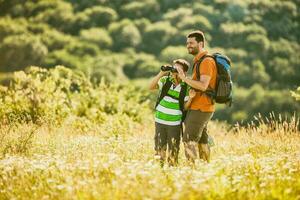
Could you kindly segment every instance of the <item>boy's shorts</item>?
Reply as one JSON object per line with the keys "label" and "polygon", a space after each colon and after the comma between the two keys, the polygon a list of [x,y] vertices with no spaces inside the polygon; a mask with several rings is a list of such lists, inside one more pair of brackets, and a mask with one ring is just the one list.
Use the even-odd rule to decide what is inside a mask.
{"label": "boy's shorts", "polygon": [[174,125],[176,126],[166,125],[155,122],[155,138],[154,136],[155,144],[155,149],[156,151],[161,150],[167,150],[167,146],[168,148],[170,153],[173,154],[178,154],[180,141],[181,131],[181,125]]}

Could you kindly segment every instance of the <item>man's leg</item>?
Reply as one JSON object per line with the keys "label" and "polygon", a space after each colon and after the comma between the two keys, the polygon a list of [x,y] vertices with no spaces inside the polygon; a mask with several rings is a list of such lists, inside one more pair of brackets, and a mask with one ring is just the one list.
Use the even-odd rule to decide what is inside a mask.
{"label": "man's leg", "polygon": [[203,130],[207,123],[210,119],[211,118],[213,113],[207,113],[196,110],[190,110],[186,118],[185,123],[186,128],[184,134],[183,139],[185,148],[185,152],[187,159],[193,163],[197,157],[198,149],[198,144],[201,138]]}
{"label": "man's leg", "polygon": [[167,140],[167,132],[166,125],[161,124],[157,123],[155,123],[155,138],[154,136],[155,143],[155,147],[156,155],[160,156],[159,157],[161,166],[163,166],[166,158]]}
{"label": "man's leg", "polygon": [[168,140],[167,138],[168,144],[168,162],[170,166],[174,166],[178,164],[178,158],[180,142],[181,128],[181,126],[179,125],[175,126],[170,126],[166,129],[168,129],[167,135],[168,133]]}
{"label": "man's leg", "polygon": [[203,130],[200,140],[198,144],[199,154],[200,159],[201,159],[208,162],[210,161],[210,148],[208,144],[208,132],[207,125],[206,125]]}
{"label": "man's leg", "polygon": [[190,163],[194,164],[195,161],[197,157],[197,142],[191,141],[187,142],[184,142],[185,154],[185,155],[187,159]]}

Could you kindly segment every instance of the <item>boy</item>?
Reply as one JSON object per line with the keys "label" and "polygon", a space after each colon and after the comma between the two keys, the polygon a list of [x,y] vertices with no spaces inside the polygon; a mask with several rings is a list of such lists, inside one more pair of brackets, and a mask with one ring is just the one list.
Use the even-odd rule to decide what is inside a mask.
{"label": "boy", "polygon": [[158,89],[160,90],[160,95],[157,102],[155,109],[155,138],[154,136],[155,144],[155,149],[156,153],[160,158],[161,164],[163,165],[166,158],[166,152],[168,148],[168,161],[169,165],[173,166],[178,163],[178,158],[180,139],[182,129],[182,125],[184,110],[188,108],[191,103],[192,99],[196,94],[194,90],[189,90],[186,83],[181,80],[178,75],[177,68],[181,68],[185,74],[188,70],[189,64],[185,59],[178,59],[173,61],[173,66],[168,69],[163,69],[167,66],[162,66],[162,69],[152,80],[149,87],[151,90]]}

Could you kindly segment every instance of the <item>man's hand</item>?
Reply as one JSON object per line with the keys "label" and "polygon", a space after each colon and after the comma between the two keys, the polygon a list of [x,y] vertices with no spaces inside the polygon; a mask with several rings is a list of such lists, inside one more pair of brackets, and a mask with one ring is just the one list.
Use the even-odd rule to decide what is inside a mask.
{"label": "man's hand", "polygon": [[183,80],[187,77],[186,76],[184,72],[180,67],[176,67],[177,71],[178,71],[178,75],[181,80]]}

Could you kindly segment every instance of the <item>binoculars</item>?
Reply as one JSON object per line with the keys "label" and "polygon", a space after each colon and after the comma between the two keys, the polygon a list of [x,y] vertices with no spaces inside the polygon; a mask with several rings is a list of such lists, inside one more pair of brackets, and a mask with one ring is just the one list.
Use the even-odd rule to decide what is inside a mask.
{"label": "binoculars", "polygon": [[161,66],[161,71],[169,71],[174,73],[178,73],[177,69],[173,66],[166,65],[162,65],[164,66]]}

